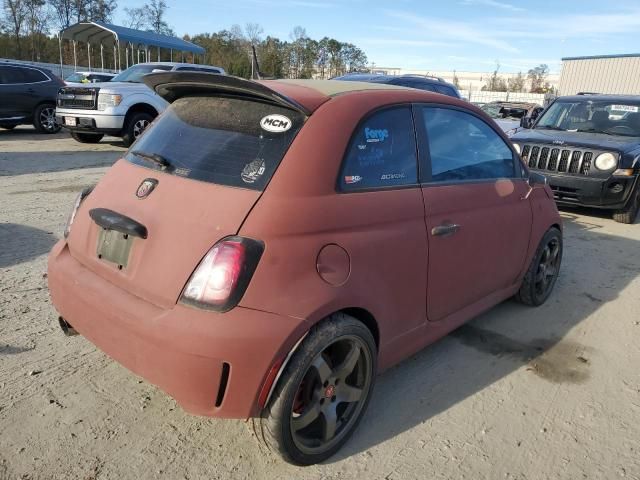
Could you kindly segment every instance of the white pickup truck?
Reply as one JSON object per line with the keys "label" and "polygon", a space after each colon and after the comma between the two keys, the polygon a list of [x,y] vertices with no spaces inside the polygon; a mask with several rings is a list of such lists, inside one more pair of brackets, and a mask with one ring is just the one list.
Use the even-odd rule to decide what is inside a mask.
{"label": "white pickup truck", "polygon": [[225,74],[224,69],[212,66],[167,62],[137,64],[127,69],[108,82],[91,84],[90,86],[64,87],[59,90],[56,109],[56,119],[59,125],[69,130],[74,139],[82,143],[98,143],[106,134],[121,137],[126,146],[131,145],[151,122],[169,106],[167,102],[141,82],[144,75],[159,71],[194,71],[221,74]]}

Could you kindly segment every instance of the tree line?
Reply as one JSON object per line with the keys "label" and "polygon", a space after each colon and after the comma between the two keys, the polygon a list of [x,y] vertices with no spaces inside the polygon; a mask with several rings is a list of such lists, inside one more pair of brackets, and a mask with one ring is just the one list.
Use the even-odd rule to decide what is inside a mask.
{"label": "tree line", "polygon": [[555,93],[553,88],[547,80],[549,69],[548,65],[542,64],[527,71],[526,78],[521,71],[514,77],[506,79],[499,76],[500,65],[498,61],[495,69],[482,88],[483,91],[508,92],[525,92],[528,80],[529,84],[529,93]]}
{"label": "tree line", "polygon": [[[299,26],[295,27],[286,40],[264,34],[264,29],[257,23],[248,23],[244,26],[234,25],[228,29],[213,33],[202,33],[182,38],[205,48],[204,63],[223,67],[230,74],[249,78],[252,71],[251,47],[255,46],[261,73],[268,77],[287,78],[308,78],[315,77],[328,78],[350,72],[367,70],[367,57],[363,50],[352,44],[327,37],[317,40],[310,38],[305,29]],[[49,63],[58,63],[60,54],[56,32],[82,21],[93,21],[112,22],[118,7],[118,0],[0,0],[2,7],[0,14],[0,57]],[[124,8],[124,26],[169,35],[176,35],[167,20],[168,6],[165,0],[150,0],[140,8]],[[78,65],[86,65],[88,52],[78,48]],[[63,52],[64,63],[73,64],[73,57],[68,44]],[[105,50],[105,65],[113,65],[113,53]],[[161,60],[169,60],[170,52],[162,52]],[[187,55],[184,60],[193,61],[193,55]],[[99,65],[94,57],[91,65]]]}

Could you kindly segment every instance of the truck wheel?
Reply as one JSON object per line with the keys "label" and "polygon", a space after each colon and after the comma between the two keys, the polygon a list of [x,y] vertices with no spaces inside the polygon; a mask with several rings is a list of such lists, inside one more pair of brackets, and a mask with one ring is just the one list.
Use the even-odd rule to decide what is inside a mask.
{"label": "truck wheel", "polygon": [[55,111],[55,106],[51,104],[44,104],[39,106],[35,109],[33,126],[41,133],[52,134],[59,132],[62,127],[56,122]]}
{"label": "truck wheel", "polygon": [[640,183],[638,183],[635,188],[626,206],[621,210],[617,211],[613,213],[613,220],[619,223],[629,224],[633,224],[637,218],[640,207]]}
{"label": "truck wheel", "polygon": [[137,112],[130,117],[124,131],[124,135],[122,136],[123,142],[128,148],[144,131],[150,124],[154,118],[152,115],[144,112]]}
{"label": "truck wheel", "polygon": [[323,461],[338,451],[353,433],[362,417],[371,396],[377,365],[377,350],[373,336],[367,327],[352,317],[342,313],[333,315],[313,328],[293,356],[286,368],[260,418],[253,420],[256,433],[269,448],[279,453],[287,462],[297,465],[312,465]]}
{"label": "truck wheel", "polygon": [[105,135],[103,134],[85,133],[73,131],[71,133],[72,138],[81,143],[99,143]]}
{"label": "truck wheel", "polygon": [[557,228],[553,227],[548,230],[541,241],[538,248],[526,273],[519,291],[515,297],[519,302],[531,306],[540,306],[545,302],[551,293],[558,277],[562,258],[563,248],[562,234]]}

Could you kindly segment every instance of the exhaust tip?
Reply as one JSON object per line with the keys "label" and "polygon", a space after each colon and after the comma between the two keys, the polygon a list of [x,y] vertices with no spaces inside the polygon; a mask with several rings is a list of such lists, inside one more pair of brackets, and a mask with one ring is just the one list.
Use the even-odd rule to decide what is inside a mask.
{"label": "exhaust tip", "polygon": [[59,316],[58,318],[59,324],[63,332],[66,336],[73,336],[78,335],[78,333],[63,317]]}

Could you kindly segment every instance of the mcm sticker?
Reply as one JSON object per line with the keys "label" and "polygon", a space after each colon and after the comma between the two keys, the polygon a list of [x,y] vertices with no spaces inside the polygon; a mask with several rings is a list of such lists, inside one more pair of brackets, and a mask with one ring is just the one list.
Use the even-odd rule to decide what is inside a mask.
{"label": "mcm sticker", "polygon": [[390,180],[401,179],[405,178],[406,175],[403,173],[395,173],[391,174],[385,174],[381,175],[380,179],[383,180]]}
{"label": "mcm sticker", "polygon": [[375,129],[365,128],[365,136],[367,143],[379,142],[383,142],[389,137],[389,133],[387,129]]}
{"label": "mcm sticker", "polygon": [[273,114],[263,117],[260,122],[260,125],[263,130],[274,133],[281,133],[286,131],[290,129],[292,124],[291,120],[287,116],[277,114]]}
{"label": "mcm sticker", "polygon": [[247,164],[246,164],[241,174],[241,177],[244,182],[250,184],[254,183],[264,174],[266,167],[264,160],[261,159],[257,159]]}
{"label": "mcm sticker", "polygon": [[363,180],[363,177],[361,176],[356,175],[354,176],[345,176],[344,178],[345,184],[354,184],[359,182]]}

